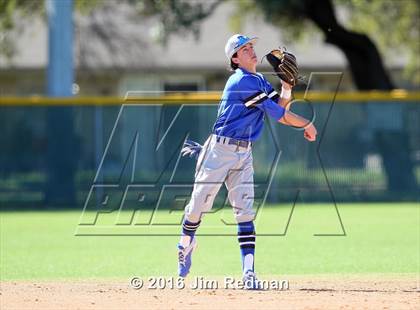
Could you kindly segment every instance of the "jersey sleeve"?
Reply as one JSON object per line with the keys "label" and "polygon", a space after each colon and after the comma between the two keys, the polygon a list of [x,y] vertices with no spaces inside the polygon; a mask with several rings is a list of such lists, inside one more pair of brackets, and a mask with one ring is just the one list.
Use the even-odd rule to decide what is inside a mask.
{"label": "jersey sleeve", "polygon": [[[252,76],[247,76],[241,79],[239,92],[241,97],[244,104],[247,109],[252,109],[257,108],[265,112],[270,116],[277,120],[283,117],[285,110],[284,108],[277,104],[277,100],[273,101],[278,95],[277,93],[269,83],[264,80],[261,80],[256,77]],[[268,85],[263,85],[263,83],[268,83]],[[266,88],[267,92],[264,92]]]}
{"label": "jersey sleeve", "polygon": [[268,97],[272,100],[277,103],[280,96],[278,93],[266,79],[264,79],[265,82],[267,86],[268,93]]}

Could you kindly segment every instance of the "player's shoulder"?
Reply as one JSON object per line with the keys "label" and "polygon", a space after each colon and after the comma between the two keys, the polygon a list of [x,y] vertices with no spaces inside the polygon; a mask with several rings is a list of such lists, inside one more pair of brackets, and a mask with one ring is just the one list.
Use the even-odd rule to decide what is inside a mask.
{"label": "player's shoulder", "polygon": [[240,91],[246,89],[253,89],[257,90],[260,89],[264,89],[267,85],[267,81],[264,76],[260,73],[252,73],[245,70],[239,68],[230,76],[226,85],[226,90],[235,91]]}
{"label": "player's shoulder", "polygon": [[238,84],[244,87],[259,85],[261,81],[260,82],[260,77],[256,74],[252,73],[242,70],[241,69],[238,73]]}
{"label": "player's shoulder", "polygon": [[257,71],[256,75],[258,75],[258,76],[262,82],[262,83],[266,85],[266,87],[270,88],[272,89],[273,87],[269,81],[267,79],[262,73],[258,73]]}
{"label": "player's shoulder", "polygon": [[251,74],[248,73],[240,69],[236,69],[236,70],[229,78],[226,84],[227,89],[228,88],[238,88],[245,86],[249,84],[252,84],[257,82],[257,78]]}

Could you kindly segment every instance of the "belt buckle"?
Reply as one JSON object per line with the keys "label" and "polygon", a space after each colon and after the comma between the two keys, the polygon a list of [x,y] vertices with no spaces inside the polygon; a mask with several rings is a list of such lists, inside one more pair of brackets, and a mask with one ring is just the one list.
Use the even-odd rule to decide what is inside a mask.
{"label": "belt buckle", "polygon": [[236,150],[234,151],[238,152],[239,151],[240,143],[242,141],[238,140],[235,140],[236,148]]}

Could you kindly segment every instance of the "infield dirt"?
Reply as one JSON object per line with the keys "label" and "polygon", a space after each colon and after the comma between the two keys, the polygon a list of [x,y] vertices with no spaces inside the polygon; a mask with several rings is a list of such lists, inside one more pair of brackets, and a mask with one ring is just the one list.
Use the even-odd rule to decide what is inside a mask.
{"label": "infield dirt", "polygon": [[[289,276],[281,279],[275,277],[266,279],[289,280],[289,290],[248,291],[229,289],[216,289],[194,290],[189,288],[181,290],[176,289],[152,290],[144,288],[136,290],[129,286],[129,278],[126,282],[105,280],[97,281],[36,281],[32,282],[20,281],[1,282],[0,309],[12,309],[184,309],[242,309],[393,309],[419,309],[420,303],[420,294],[419,277],[413,276],[387,276],[374,277],[370,276],[336,276],[332,277],[314,276]],[[213,278],[221,281],[221,278]]]}

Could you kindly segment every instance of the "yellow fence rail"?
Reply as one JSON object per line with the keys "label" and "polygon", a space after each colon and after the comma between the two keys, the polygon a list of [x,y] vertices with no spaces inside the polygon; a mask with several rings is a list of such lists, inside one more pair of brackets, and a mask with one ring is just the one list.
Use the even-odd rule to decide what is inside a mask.
{"label": "yellow fence rail", "polygon": [[[0,106],[85,106],[98,105],[103,106],[127,104],[156,104],[160,103],[171,104],[195,104],[199,103],[216,104],[220,101],[221,92],[158,93],[139,93],[133,92],[124,97],[76,97],[58,98],[36,96],[28,97],[0,97]],[[371,101],[396,102],[420,102],[420,91],[412,92],[401,90],[395,90],[388,92],[379,91],[359,92],[319,92],[311,91],[307,93],[303,92],[295,92],[293,96],[297,99],[303,99],[328,103],[335,99],[336,102],[346,102],[353,103]]]}

